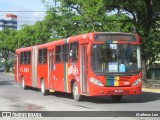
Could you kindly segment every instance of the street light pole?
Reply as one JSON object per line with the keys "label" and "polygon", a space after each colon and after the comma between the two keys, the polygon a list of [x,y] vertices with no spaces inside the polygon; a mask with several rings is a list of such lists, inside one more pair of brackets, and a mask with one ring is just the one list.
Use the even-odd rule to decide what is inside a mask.
{"label": "street light pole", "polygon": [[120,32],[120,11],[118,7],[118,14],[117,12],[118,16],[118,32]]}

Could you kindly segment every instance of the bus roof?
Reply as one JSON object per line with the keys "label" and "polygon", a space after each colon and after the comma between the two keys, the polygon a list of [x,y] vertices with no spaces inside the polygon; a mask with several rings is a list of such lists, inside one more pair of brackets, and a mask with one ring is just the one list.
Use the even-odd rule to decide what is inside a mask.
{"label": "bus roof", "polygon": [[[117,34],[132,35],[137,35],[135,34],[128,33],[122,32],[92,32],[88,33],[75,36],[71,36],[67,38],[59,40],[53,41],[46,43],[37,45],[33,45],[36,46],[39,48],[49,47],[54,45],[63,44],[66,42],[68,43],[75,42],[78,40],[83,40],[87,38],[91,40],[92,40],[94,34]],[[16,53],[18,53],[22,51],[24,51],[31,50],[33,46],[28,47],[25,47],[17,49],[16,48]]]}

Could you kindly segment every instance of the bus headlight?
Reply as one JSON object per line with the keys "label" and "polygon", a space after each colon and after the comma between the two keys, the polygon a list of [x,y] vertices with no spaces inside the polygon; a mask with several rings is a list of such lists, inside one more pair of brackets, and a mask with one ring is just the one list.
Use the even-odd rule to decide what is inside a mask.
{"label": "bus headlight", "polygon": [[138,85],[141,81],[142,83],[142,78],[140,78],[136,80],[132,85],[133,86]]}
{"label": "bus headlight", "polygon": [[90,82],[98,86],[104,86],[100,81],[92,77],[90,78]]}

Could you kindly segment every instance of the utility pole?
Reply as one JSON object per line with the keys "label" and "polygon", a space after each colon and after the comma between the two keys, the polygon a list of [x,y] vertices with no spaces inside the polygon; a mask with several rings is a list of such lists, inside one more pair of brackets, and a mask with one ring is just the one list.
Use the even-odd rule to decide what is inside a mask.
{"label": "utility pole", "polygon": [[120,11],[118,7],[118,14],[117,12],[118,16],[118,32],[120,32]]}
{"label": "utility pole", "polygon": [[57,1],[55,0],[55,7],[57,7]]}

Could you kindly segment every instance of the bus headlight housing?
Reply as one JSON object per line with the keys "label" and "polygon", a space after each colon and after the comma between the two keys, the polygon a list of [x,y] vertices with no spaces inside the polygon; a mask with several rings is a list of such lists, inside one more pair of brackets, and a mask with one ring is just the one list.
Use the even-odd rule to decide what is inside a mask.
{"label": "bus headlight housing", "polygon": [[134,82],[132,85],[133,86],[138,85],[141,81],[142,83],[142,78],[140,78],[135,81]]}
{"label": "bus headlight housing", "polygon": [[105,86],[101,83],[102,82],[92,77],[90,78],[90,82],[98,86]]}

